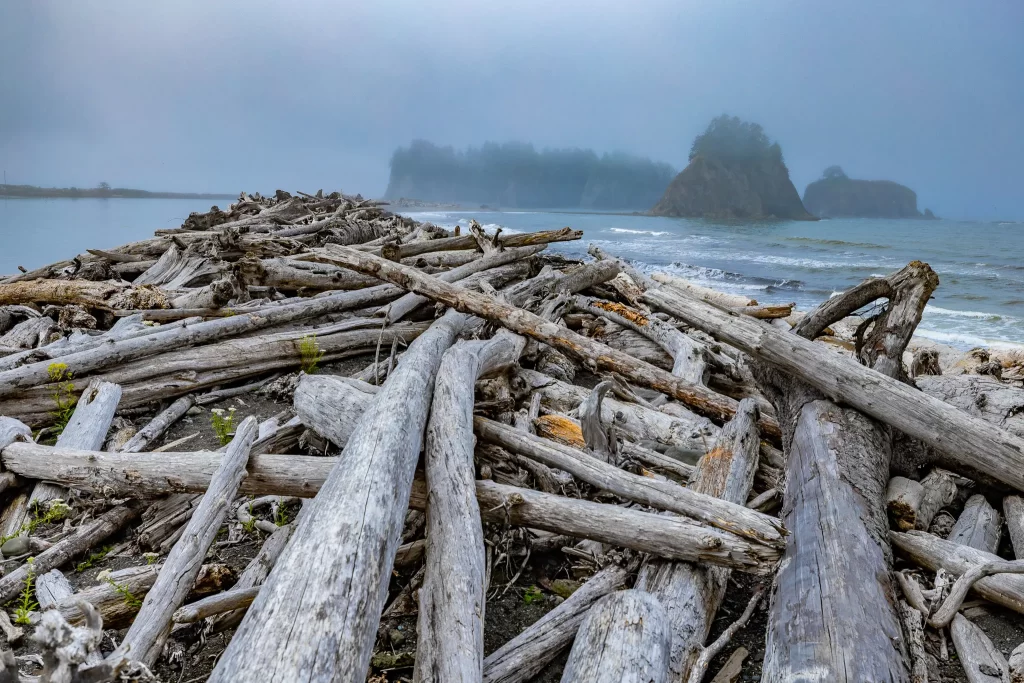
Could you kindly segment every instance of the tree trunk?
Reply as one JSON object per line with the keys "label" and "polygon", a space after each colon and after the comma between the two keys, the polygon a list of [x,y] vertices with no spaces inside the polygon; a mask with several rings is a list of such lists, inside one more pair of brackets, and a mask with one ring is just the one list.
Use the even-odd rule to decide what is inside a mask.
{"label": "tree trunk", "polygon": [[[1003,509],[1015,557],[1018,559],[1024,559],[1024,499],[1019,496],[1006,496],[1003,501]],[[0,443],[4,443],[2,437],[0,437]]]}
{"label": "tree trunk", "polygon": [[952,503],[956,495],[957,487],[950,473],[936,467],[919,482],[898,476],[889,481],[886,494],[887,508],[894,527],[901,531],[906,531],[912,529],[927,530],[936,513],[942,508]]}
{"label": "tree trunk", "polygon": [[[671,635],[669,674],[673,681],[687,681],[709,635],[717,611],[724,597],[730,573],[727,569],[669,562],[648,558],[641,567],[635,587],[650,593],[666,607]],[[694,475],[687,489],[743,506],[748,498],[758,462],[757,408],[754,401],[747,399],[740,404],[736,417],[724,428],[713,449],[698,462]]]}
{"label": "tree trunk", "polygon": [[434,378],[442,356],[460,331],[463,317],[453,313],[442,318],[412,344],[374,402],[374,410],[366,412],[348,442],[342,467],[334,467],[308,512],[304,514],[295,533],[212,674],[210,681],[250,680],[364,681],[401,531],[430,402]]}
{"label": "tree trunk", "polygon": [[532,680],[572,642],[580,625],[593,604],[624,584],[630,573],[627,568],[612,564],[600,570],[565,600],[485,659],[483,666],[483,683],[524,683]]}
{"label": "tree trunk", "polygon": [[1001,527],[1001,519],[999,514],[982,495],[974,495],[967,502],[962,513],[955,524],[947,540],[951,542],[969,546],[978,550],[994,554],[998,549]]}
{"label": "tree trunk", "polygon": [[651,595],[637,590],[625,590],[606,596],[593,606],[580,626],[561,679],[562,683],[664,683],[670,680],[668,672],[670,635],[670,629],[664,607]]}
{"label": "tree trunk", "polygon": [[120,651],[149,666],[153,666],[160,655],[171,628],[173,612],[183,603],[199,572],[205,557],[229,511],[231,504],[246,473],[246,466],[257,431],[257,420],[250,416],[240,424],[207,490],[182,535],[167,557],[153,587],[149,591],[138,614],[119,647]]}

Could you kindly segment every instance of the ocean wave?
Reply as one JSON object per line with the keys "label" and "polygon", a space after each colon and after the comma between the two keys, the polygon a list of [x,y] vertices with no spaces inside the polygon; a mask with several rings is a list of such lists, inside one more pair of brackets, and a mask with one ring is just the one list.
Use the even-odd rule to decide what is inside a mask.
{"label": "ocean wave", "polygon": [[608,229],[610,232],[632,234],[641,234],[655,236],[664,236],[672,233],[665,231],[659,231],[637,230],[613,227]]}
{"label": "ocean wave", "polygon": [[889,245],[882,245],[873,243],[861,242],[855,242],[833,239],[827,239],[804,237],[787,237],[783,238],[788,241],[835,246],[840,246],[866,248],[873,249],[888,249],[893,248]]}
{"label": "ocean wave", "polygon": [[953,310],[929,304],[925,306],[925,312],[933,314],[950,316],[968,318],[983,319],[995,321],[998,320],[1012,321],[1013,318],[999,314],[987,312]]}

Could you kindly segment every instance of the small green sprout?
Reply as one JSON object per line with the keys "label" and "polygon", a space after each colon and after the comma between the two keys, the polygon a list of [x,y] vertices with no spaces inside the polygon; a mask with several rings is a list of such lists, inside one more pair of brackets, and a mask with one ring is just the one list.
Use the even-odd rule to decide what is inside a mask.
{"label": "small green sprout", "polygon": [[233,406],[226,411],[217,407],[211,410],[211,421],[212,427],[221,445],[227,445],[231,440],[235,424],[235,415],[236,409]]}
{"label": "small green sprout", "polygon": [[75,572],[80,573],[94,566],[94,563],[103,560],[113,547],[108,545],[103,547],[97,552],[91,553],[87,558],[87,559],[77,564],[75,568]]}
{"label": "small green sprout", "polygon": [[27,561],[28,567],[27,575],[23,582],[22,590],[18,601],[15,607],[15,623],[21,625],[30,625],[30,614],[34,611],[38,610],[39,606],[34,597],[34,584],[35,578],[34,561],[34,557],[29,557]]}
{"label": "small green sprout", "polygon": [[306,335],[301,338],[299,342],[299,348],[301,359],[301,368],[307,374],[313,374],[324,355],[318,343],[315,335]]}
{"label": "small green sprout", "polygon": [[118,583],[113,579],[109,570],[106,570],[97,575],[97,579],[107,583],[121,596],[124,603],[129,607],[137,609],[142,607],[142,601],[129,590],[128,587]]}
{"label": "small green sprout", "polygon": [[65,363],[54,362],[48,365],[47,369],[49,378],[54,385],[53,399],[56,409],[50,412],[54,420],[54,427],[58,435],[62,433],[73,415],[76,403],[74,392],[73,374]]}
{"label": "small green sprout", "polygon": [[536,586],[530,586],[524,591],[523,599],[526,604],[532,604],[543,600],[544,596],[540,588]]}

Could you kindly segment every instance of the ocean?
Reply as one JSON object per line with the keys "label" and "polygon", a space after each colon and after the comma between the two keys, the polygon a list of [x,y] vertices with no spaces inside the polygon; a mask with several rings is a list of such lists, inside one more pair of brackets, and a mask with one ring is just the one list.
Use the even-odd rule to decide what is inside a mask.
{"label": "ocean", "polygon": [[523,232],[567,226],[585,231],[583,241],[552,245],[553,250],[574,257],[586,257],[587,246],[593,242],[609,253],[625,258],[644,271],[665,271],[720,290],[749,296],[761,303],[794,303],[804,311],[869,277],[888,274],[916,259],[928,263],[939,274],[940,284],[926,310],[917,335],[960,348],[1024,344],[1024,223],[935,220],[836,219],[813,222],[713,222],[701,220],[626,215],[531,211],[406,211],[407,216],[446,227],[465,226],[474,218],[491,231],[499,226],[508,232]]}
{"label": "ocean", "polygon": [[[569,256],[586,258],[586,247],[591,243],[633,262],[644,271],[663,270],[724,291],[747,295],[763,303],[793,302],[805,310],[868,277],[893,272],[915,258],[929,263],[939,276],[941,283],[926,311],[917,334],[959,348],[1024,344],[1024,223],[863,219],[838,219],[815,222],[716,222],[643,216],[542,211],[404,211],[405,216],[447,227],[466,226],[474,218],[491,230],[499,226],[509,233],[568,227],[584,230],[583,241],[552,245],[553,250]],[[113,199],[0,199],[0,275],[14,273],[19,265],[30,269],[82,253],[88,248],[107,248],[152,236],[154,229],[177,227],[191,211],[208,211],[210,200]]]}

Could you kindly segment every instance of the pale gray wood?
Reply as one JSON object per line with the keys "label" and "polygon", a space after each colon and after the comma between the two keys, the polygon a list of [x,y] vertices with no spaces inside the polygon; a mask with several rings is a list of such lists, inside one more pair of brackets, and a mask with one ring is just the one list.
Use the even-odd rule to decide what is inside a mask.
{"label": "pale gray wood", "polygon": [[[746,494],[733,496],[725,499],[706,493],[702,487],[689,486],[683,487],[675,483],[632,474],[575,449],[482,417],[474,419],[476,432],[482,440],[565,471],[595,487],[648,506],[678,513],[718,528],[776,548],[784,546],[784,530],[778,520],[731,501],[745,499]],[[751,482],[756,463],[757,438],[744,430],[732,433],[727,441],[730,456],[734,447],[745,453],[748,448],[755,447],[754,468],[750,470]],[[749,462],[737,462],[737,471],[746,476]],[[745,430],[752,426],[742,419],[735,428]],[[723,453],[721,460],[728,460]],[[745,410],[754,405],[750,402]]]}
{"label": "pale gray wood", "polygon": [[955,498],[957,490],[955,480],[949,472],[935,468],[919,482],[899,476],[891,478],[886,491],[886,502],[890,519],[897,530],[904,531],[912,529],[927,530],[936,513],[943,507],[950,505]]}
{"label": "pale gray wood", "polygon": [[982,495],[977,494],[968,499],[963,511],[955,524],[947,540],[990,553],[995,553],[998,548],[1001,528],[1001,518],[999,514]]}
{"label": "pale gray wood", "polygon": [[930,527],[932,521],[940,509],[951,504],[956,497],[957,489],[954,477],[948,472],[939,468],[935,468],[920,481],[923,488],[923,495],[915,519],[915,529],[926,530]]}
{"label": "pale gray wood", "polygon": [[435,378],[442,355],[460,331],[465,318],[454,313],[439,320],[412,344],[350,437],[344,453],[344,467],[334,467],[309,510],[303,516],[296,531],[211,676],[210,681],[257,679],[364,682],[409,498]]}
{"label": "pale gray wood", "polygon": [[1011,653],[1008,661],[1010,672],[1010,679],[1011,683],[1024,683],[1024,643],[1014,649]]}
{"label": "pale gray wood", "polygon": [[[56,441],[57,447],[87,450],[100,450],[105,442],[106,436],[118,407],[122,391],[120,386],[112,383],[95,380],[88,385],[79,398],[72,417]],[[67,497],[66,488],[39,481],[34,488],[29,499],[29,508],[35,505],[42,505],[52,500]]]}
{"label": "pale gray wood", "polygon": [[668,668],[670,631],[665,610],[653,596],[637,590],[624,590],[604,597],[593,606],[579,628],[561,679],[562,683],[663,683],[669,680]]}
{"label": "pale gray wood", "polygon": [[916,378],[915,383],[923,392],[952,405],[967,413],[992,423],[1018,436],[1024,436],[1024,389],[1004,383],[991,375],[962,374],[962,375],[931,376]]}
{"label": "pale gray wood", "polygon": [[17,441],[22,442],[28,442],[32,441],[32,437],[31,430],[21,422],[13,418],[5,416],[0,416],[0,449],[1,449]]}
{"label": "pale gray wood", "polygon": [[187,395],[176,400],[169,406],[157,415],[116,451],[132,453],[147,450],[148,446],[161,436],[191,408],[196,404],[195,395]]}
{"label": "pale gray wood", "polygon": [[[730,573],[727,569],[669,562],[648,557],[641,566],[635,587],[654,595],[667,610],[671,636],[669,672],[672,680],[685,681],[689,679],[709,634],[717,611],[724,597]],[[698,463],[687,490],[719,498],[726,502],[743,505],[748,497],[758,463],[757,405],[753,400],[746,399],[741,402],[736,415],[726,426],[710,451]]]}
{"label": "pale gray wood", "polygon": [[1009,668],[1005,659],[985,633],[965,617],[958,614],[953,620],[950,630],[956,651],[969,683],[1010,683]]}
{"label": "pale gray wood", "polygon": [[656,282],[682,292],[691,297],[706,303],[725,309],[739,308],[756,305],[757,301],[747,297],[724,293],[713,289],[696,285],[682,278],[662,273],[655,273],[650,277]]}
{"label": "pale gray wood", "polygon": [[485,598],[485,545],[475,491],[473,416],[475,382],[480,377],[516,362],[525,344],[525,339],[502,330],[491,339],[484,341],[460,341],[445,352],[437,375],[425,440],[425,465],[428,490],[425,566],[423,584],[419,592],[419,610],[414,681],[446,681],[470,683],[481,679],[484,650],[483,638]]}
{"label": "pale gray wood", "polygon": [[38,575],[35,580],[35,595],[41,611],[57,605],[62,600],[73,594],[74,590],[68,580],[60,570],[53,569],[48,572]]}
{"label": "pale gray wood", "polygon": [[4,335],[0,336],[0,349],[8,349],[12,352],[33,349],[45,345],[49,340],[50,335],[57,331],[57,325],[48,315],[35,318],[30,318],[19,323]]}
{"label": "pale gray wood", "polygon": [[911,663],[910,683],[928,683],[928,655],[925,649],[923,613],[906,602],[900,599],[898,606]]}
{"label": "pale gray wood", "polygon": [[969,591],[977,581],[988,576],[999,574],[1024,574],[1024,561],[995,561],[972,567],[955,581],[946,598],[931,615],[928,620],[929,625],[937,629],[945,628],[959,610]]}
{"label": "pale gray wood", "polygon": [[602,568],[564,601],[483,660],[483,683],[524,683],[531,680],[566,648],[571,644],[582,621],[593,604],[625,583],[630,573],[626,567],[613,564]]}
{"label": "pale gray wood", "polygon": [[[262,585],[274,565],[290,539],[297,524],[293,522],[277,529],[264,542],[259,552],[249,563],[243,571],[234,587],[238,589],[254,588]],[[210,632],[217,632],[238,626],[247,609],[241,608],[218,615],[210,620]]]}
{"label": "pale gray wood", "polygon": [[640,333],[665,349],[673,358],[672,374],[694,384],[706,384],[710,369],[705,357],[704,345],[696,341],[669,324],[617,303],[577,295],[573,304],[578,310],[600,316]]}
{"label": "pale gray wood", "polygon": [[293,395],[293,409],[304,424],[340,447],[344,447],[363,414],[380,391],[380,387],[352,378],[323,375],[303,375]]}
{"label": "pale gray wood", "polygon": [[[921,531],[891,532],[890,536],[894,549],[902,556],[921,567],[934,572],[942,569],[957,576],[963,575],[972,568],[993,562],[1002,562],[1001,558],[993,554],[955,543]],[[1009,574],[997,574],[979,579],[972,587],[973,593],[989,601],[1024,614],[1024,576]]]}
{"label": "pale gray wood", "polygon": [[610,381],[606,380],[599,383],[579,406],[578,413],[580,428],[587,449],[597,458],[605,462],[614,461],[613,455],[616,448],[616,440],[613,423],[603,423],[601,416],[601,409],[603,400],[606,394],[614,384]]}
{"label": "pale gray wood", "polygon": [[[1024,559],[1024,499],[1019,496],[1006,496],[1003,500],[1003,510],[1015,557],[1018,559]],[[2,443],[2,438],[0,438],[0,443]]]}
{"label": "pale gray wood", "polygon": [[235,587],[230,590],[207,597],[179,608],[172,614],[172,622],[177,623],[192,623],[210,617],[233,611],[243,610],[251,604],[260,590],[260,586],[242,587]]}
{"label": "pale gray wood", "polygon": [[[462,311],[496,322],[514,332],[530,337],[580,361],[596,365],[599,369],[617,372],[630,381],[665,393],[707,416],[722,420],[731,418],[738,403],[701,386],[689,384],[666,372],[593,340],[518,307],[507,304],[491,296],[470,291],[456,285],[446,283],[408,267],[348,248],[335,245],[326,245],[320,253],[330,262],[389,281]],[[762,417],[762,428],[768,436],[780,435],[778,424],[772,419]]]}
{"label": "pale gray wood", "polygon": [[1019,467],[1020,453],[1024,452],[1024,439],[967,414],[953,406],[794,334],[788,334],[756,320],[727,313],[701,302],[655,290],[644,293],[644,301],[779,369],[807,383],[834,400],[842,402],[927,444],[953,462],[975,468],[1017,489],[1024,489],[1024,468]]}
{"label": "pale gray wood", "polygon": [[208,489],[179,540],[170,552],[154,585],[149,591],[137,616],[119,647],[122,652],[129,653],[133,660],[152,666],[160,655],[171,627],[171,615],[184,601],[200,570],[204,558],[228,512],[230,505],[246,472],[245,468],[258,427],[256,418],[249,416],[239,425],[218,469],[212,478]]}
{"label": "pale gray wood", "polygon": [[[37,575],[44,573],[61,566],[73,558],[85,552],[123,528],[140,515],[141,507],[129,503],[118,506],[101,515],[91,522],[78,529],[71,535],[59,541],[43,552],[35,556],[31,571]],[[0,601],[5,602],[16,596],[21,590],[24,582],[29,573],[29,567],[27,563],[0,578]]]}

